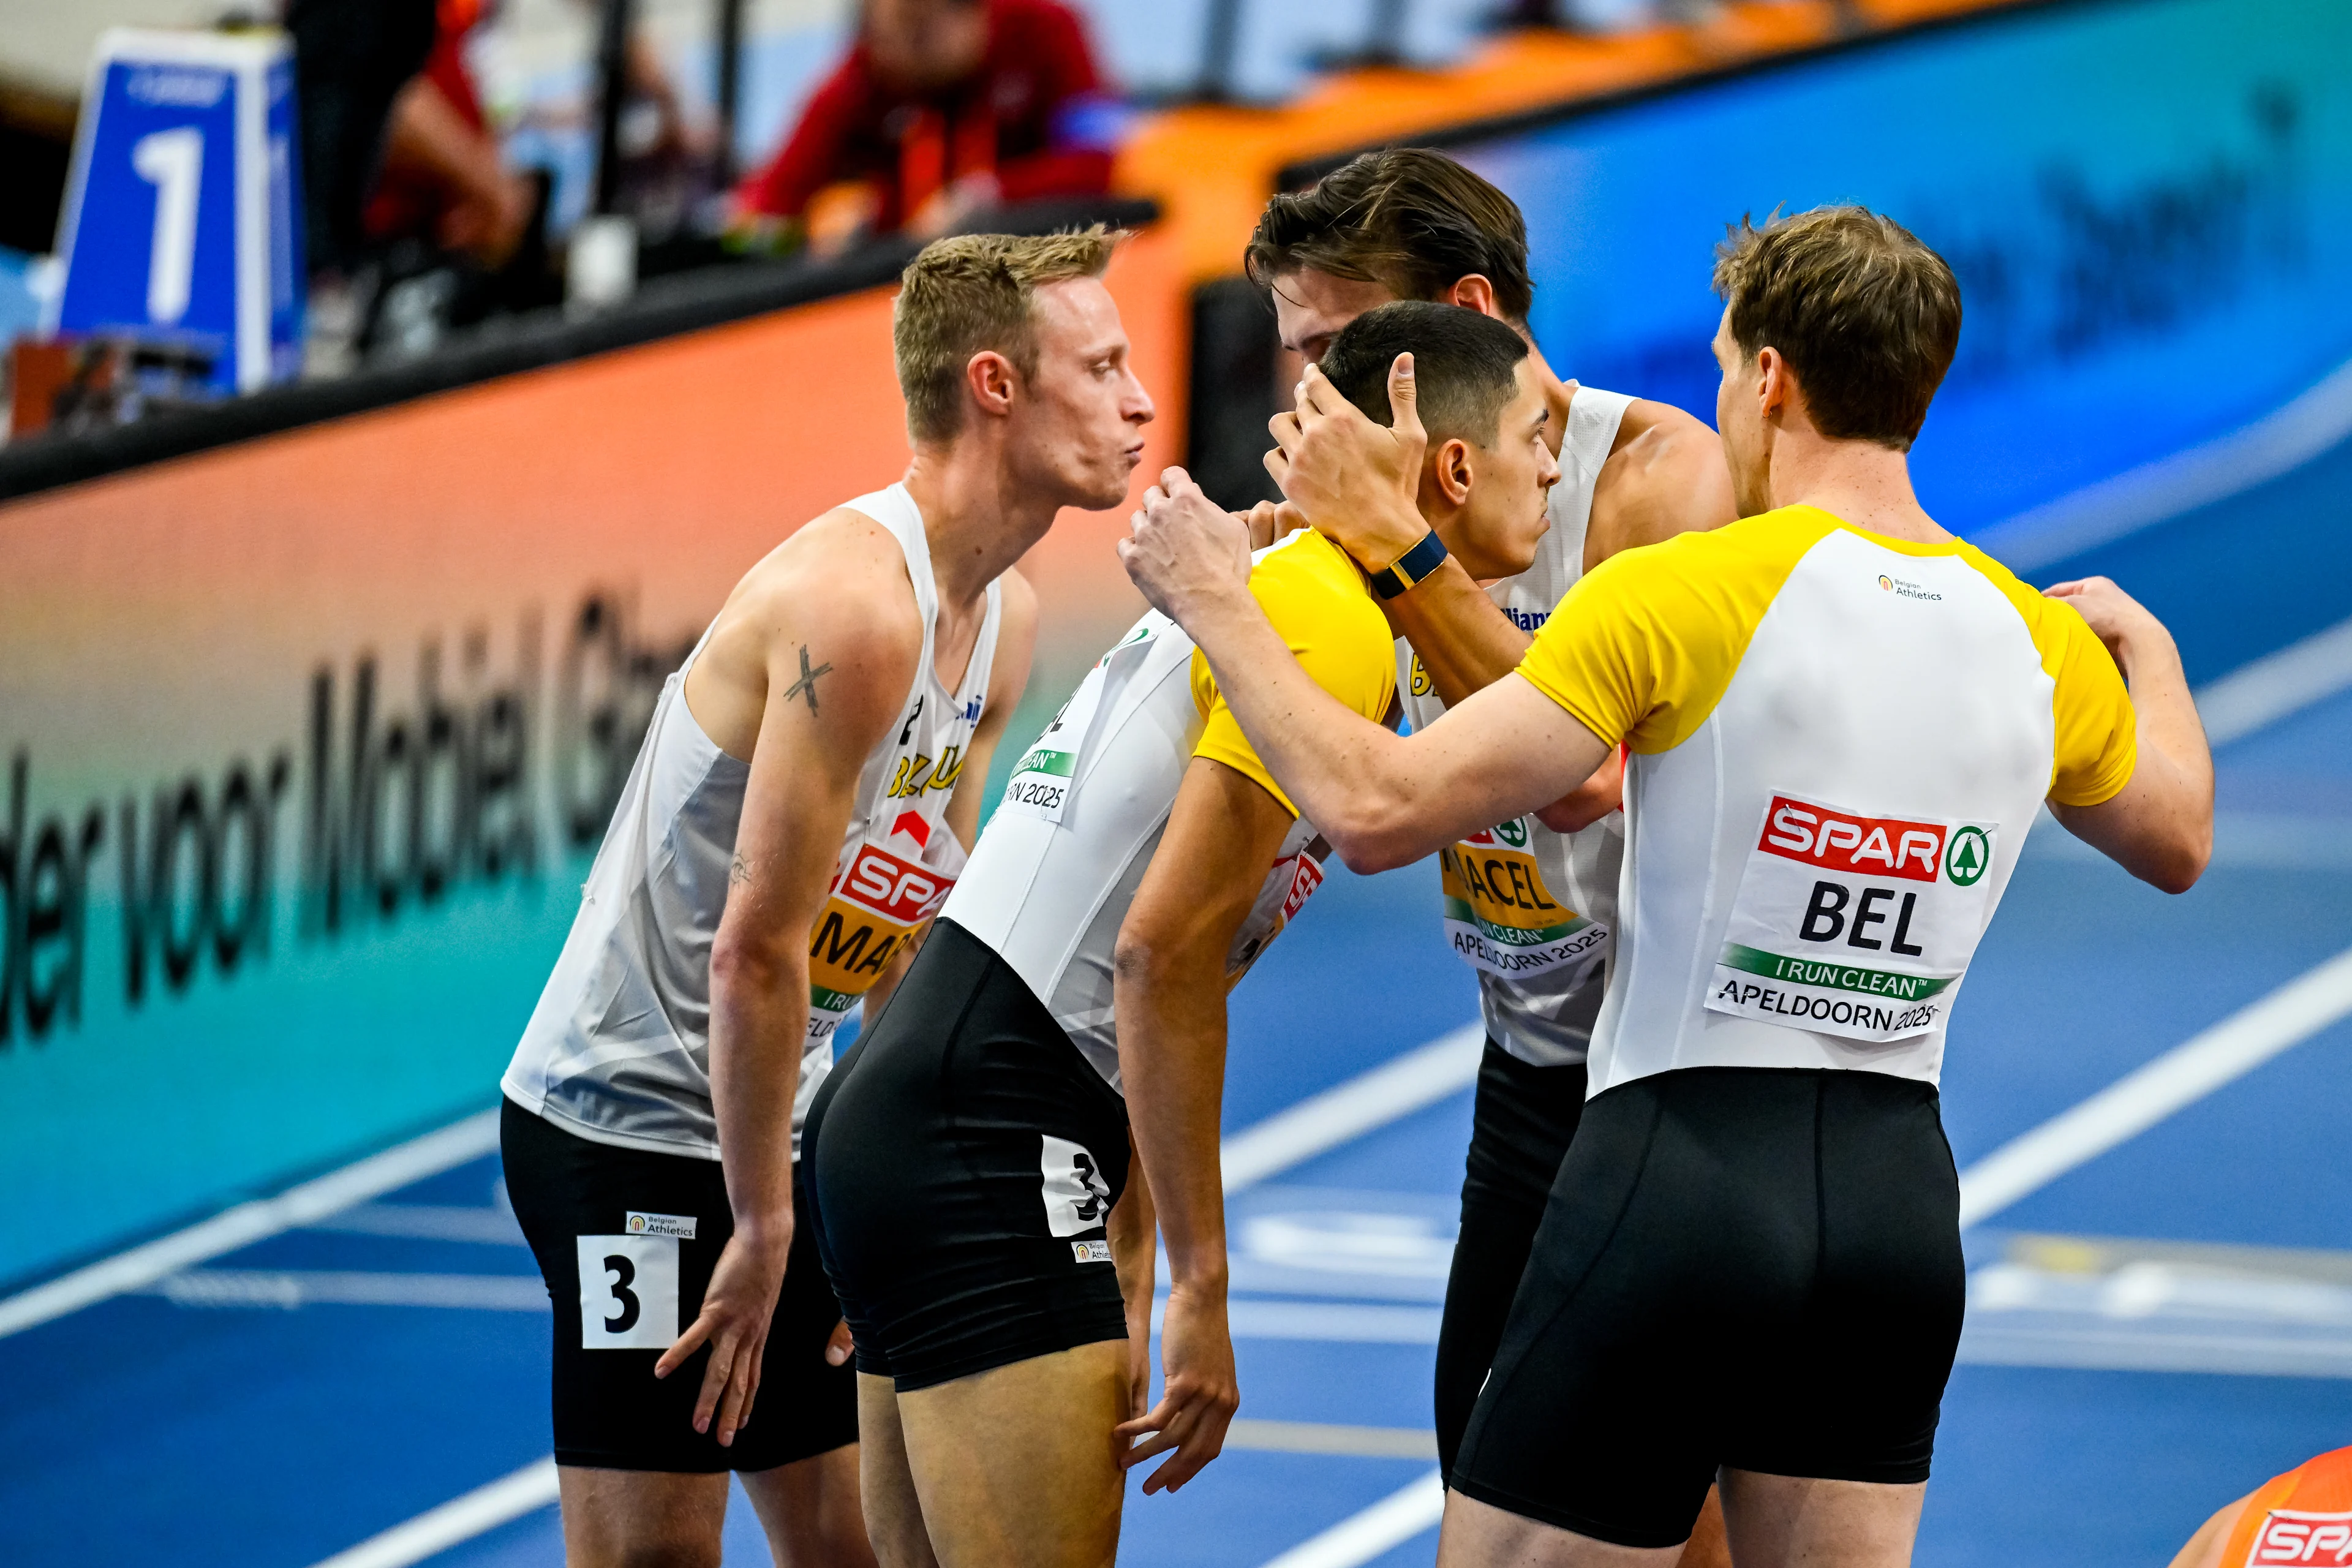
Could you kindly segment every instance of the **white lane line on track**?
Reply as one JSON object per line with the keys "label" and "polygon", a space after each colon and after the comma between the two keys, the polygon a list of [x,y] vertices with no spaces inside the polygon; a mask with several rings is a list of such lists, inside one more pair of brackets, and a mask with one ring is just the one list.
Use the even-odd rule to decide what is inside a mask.
{"label": "white lane line on track", "polygon": [[559,1495],[557,1467],[551,1456],[454,1500],[320,1563],[315,1568],[405,1568],[498,1527],[556,1502]]}
{"label": "white lane line on track", "polygon": [[2020,514],[1975,536],[1972,542],[2021,574],[2282,477],[2352,436],[2352,363],[2346,363],[2276,411],[2228,436],[2126,472]]}
{"label": "white lane line on track", "polygon": [[2352,1014],[2352,950],[2347,950],[2133,1071],[2101,1091],[1976,1162],[1961,1175],[1960,1225],[1965,1227],[1995,1215],[2059,1177],[2126,1141]]}
{"label": "white lane line on track", "polygon": [[515,1275],[198,1268],[176,1272],[142,1289],[188,1308],[268,1308],[289,1310],[322,1304],[548,1312],[552,1308],[545,1286],[539,1275]]}
{"label": "white lane line on track", "polygon": [[1341,1084],[1309,1098],[1223,1141],[1223,1191],[1229,1195],[1474,1086],[1486,1039],[1483,1025],[1474,1021]]}
{"label": "white lane line on track", "polygon": [[1432,1469],[1398,1491],[1269,1561],[1263,1568],[1357,1568],[1438,1525],[1443,1516],[1445,1496],[1439,1470]]}
{"label": "white lane line on track", "polygon": [[2218,749],[2352,688],[2352,620],[2347,620],[2247,664],[2205,685],[2196,694],[2196,705],[2210,744]]}
{"label": "white lane line on track", "polygon": [[1411,1428],[1235,1418],[1229,1426],[1223,1447],[1265,1451],[1428,1460],[1437,1458],[1436,1437],[1433,1431]]}
{"label": "white lane line on track", "polygon": [[265,1199],[241,1204],[196,1225],[135,1247],[0,1300],[0,1337],[10,1335],[117,1295],[140,1289],[171,1274],[307,1224],[488,1154],[498,1147],[499,1110],[488,1110]]}

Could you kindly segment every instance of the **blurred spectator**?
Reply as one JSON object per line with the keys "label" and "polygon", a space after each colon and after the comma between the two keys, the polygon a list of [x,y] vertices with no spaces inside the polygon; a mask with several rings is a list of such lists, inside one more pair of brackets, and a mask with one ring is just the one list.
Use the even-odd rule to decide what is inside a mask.
{"label": "blurred spectator", "polygon": [[[1103,83],[1079,19],[1061,0],[864,0],[857,41],[809,102],[795,130],[772,163],[738,186],[734,213],[739,233],[782,226],[790,238],[814,229],[817,241],[901,229],[922,238],[947,232],[986,207],[1043,197],[1101,194],[1108,186],[1118,111]],[[850,181],[864,188],[845,221],[812,223],[811,204],[819,193]]]}
{"label": "blurred spectator", "polygon": [[364,207],[363,225],[367,237],[379,245],[407,237],[425,238],[438,247],[465,254],[488,269],[500,269],[513,258],[530,229],[540,198],[537,183],[505,167],[464,53],[467,37],[485,14],[483,0],[438,0],[433,46],[421,71],[404,83],[393,102],[381,178]]}
{"label": "blurred spectator", "polygon": [[382,167],[387,125],[404,87],[423,68],[436,45],[436,0],[289,0],[285,21],[295,45],[310,268],[314,272],[346,272],[359,266],[368,247],[362,215]]}

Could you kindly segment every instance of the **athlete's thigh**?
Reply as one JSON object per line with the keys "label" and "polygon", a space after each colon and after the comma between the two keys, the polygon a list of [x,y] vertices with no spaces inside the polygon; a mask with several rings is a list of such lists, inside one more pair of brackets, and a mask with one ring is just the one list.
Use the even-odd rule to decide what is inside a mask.
{"label": "athlete's thigh", "polygon": [[1055,1352],[897,1396],[908,1461],[933,1549],[942,1568],[1102,1568],[1115,1559],[1124,1482],[1113,1428],[1128,1415],[1128,1344],[1111,1340]]}
{"label": "athlete's thigh", "polygon": [[726,1473],[689,1474],[560,1466],[559,1470],[561,1512],[568,1568],[632,1568],[640,1563],[657,1563],[667,1568],[718,1568],[729,1484]]}
{"label": "athlete's thigh", "polygon": [[937,1568],[938,1560],[931,1548],[908,1461],[893,1379],[862,1372],[857,1378],[860,1438],[858,1446],[862,1505],[868,1536],[882,1568]]}
{"label": "athlete's thigh", "polygon": [[1675,1564],[1682,1547],[1640,1548],[1617,1545],[1518,1515],[1454,1491],[1447,1494],[1438,1552],[1438,1568],[1669,1568]]}
{"label": "athlete's thigh", "polygon": [[1885,1484],[1780,1476],[1726,1468],[1720,1479],[1726,1531],[1735,1563],[1764,1568],[1801,1564],[1805,1568],[1903,1568],[1910,1563],[1926,1484]]}
{"label": "athlete's thigh", "polygon": [[740,1479],[758,1514],[778,1568],[872,1568],[876,1562],[861,1511],[859,1448],[853,1444],[765,1470],[740,1473]]}

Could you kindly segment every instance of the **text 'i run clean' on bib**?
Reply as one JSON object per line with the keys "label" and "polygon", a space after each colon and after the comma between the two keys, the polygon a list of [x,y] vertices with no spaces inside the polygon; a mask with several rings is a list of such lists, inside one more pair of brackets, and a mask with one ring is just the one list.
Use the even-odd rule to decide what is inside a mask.
{"label": "text 'i run clean' on bib", "polygon": [[1709,1009],[1769,1023],[1872,1042],[1892,1041],[1930,1030],[1943,1018],[1987,923],[1993,825],[1878,816],[1775,794],[1766,812],[1763,832],[1744,869],[1706,1003]]}

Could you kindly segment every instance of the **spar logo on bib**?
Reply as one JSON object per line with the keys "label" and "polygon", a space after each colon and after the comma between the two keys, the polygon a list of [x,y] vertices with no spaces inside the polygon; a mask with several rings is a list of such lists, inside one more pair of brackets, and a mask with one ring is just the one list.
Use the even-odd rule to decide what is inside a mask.
{"label": "spar logo on bib", "polygon": [[1942,1022],[1990,915],[1995,825],[1946,821],[1915,813],[1854,809],[1777,793],[1770,795],[1758,839],[1741,877],[1706,1003],[1709,1009],[1775,1024],[1874,1042],[1898,1040],[1931,1030]]}
{"label": "spar logo on bib", "polygon": [[911,933],[936,911],[954,884],[953,875],[901,858],[870,843],[860,846],[846,872],[840,877],[812,933],[809,958],[813,1038],[827,1034],[877,979]]}
{"label": "spar logo on bib", "polygon": [[2352,1512],[2320,1512],[2271,1510],[2256,1533],[2245,1561],[2249,1568],[2270,1564],[2352,1564]]}

